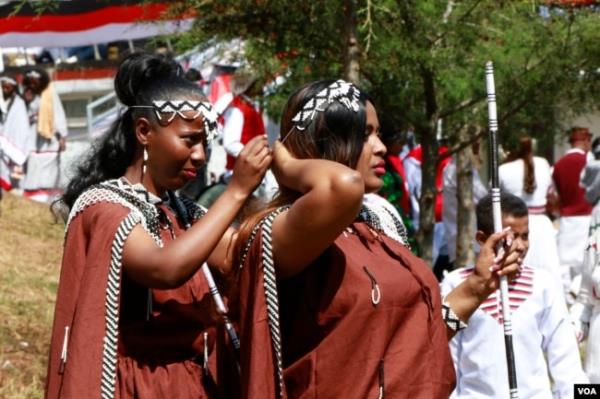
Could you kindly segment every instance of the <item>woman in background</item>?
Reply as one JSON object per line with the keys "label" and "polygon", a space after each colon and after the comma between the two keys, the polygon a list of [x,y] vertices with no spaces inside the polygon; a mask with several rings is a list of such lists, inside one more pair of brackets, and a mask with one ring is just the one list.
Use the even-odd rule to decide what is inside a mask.
{"label": "woman in background", "polygon": [[519,141],[518,147],[511,151],[506,162],[499,167],[499,177],[501,190],[508,192],[522,199],[528,207],[529,215],[529,236],[530,248],[524,260],[525,265],[536,268],[543,268],[549,271],[551,275],[555,277],[558,284],[562,286],[559,262],[558,251],[556,241],[556,230],[546,213],[547,196],[552,185],[552,181],[550,165],[545,158],[534,156],[534,140],[529,137],[522,137]]}

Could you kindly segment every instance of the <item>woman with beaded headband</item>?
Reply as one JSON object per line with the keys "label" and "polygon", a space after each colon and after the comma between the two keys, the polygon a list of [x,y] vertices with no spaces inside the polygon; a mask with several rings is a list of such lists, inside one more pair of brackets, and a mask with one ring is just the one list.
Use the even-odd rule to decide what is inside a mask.
{"label": "woman with beaded headband", "polygon": [[248,144],[238,159],[232,180],[227,189],[208,212],[174,193],[194,176],[205,161],[205,147],[217,132],[215,114],[198,87],[185,79],[181,67],[171,60],[157,55],[134,53],[121,62],[115,80],[115,89],[120,102],[126,107],[101,141],[94,144],[87,158],[79,166],[61,201],[70,208],[51,344],[46,391],[46,397],[101,398],[210,398],[216,374],[215,325],[211,294],[201,268],[205,262],[218,270],[227,270],[232,231],[229,227],[247,198],[259,183],[271,160],[266,138],[260,137]]}
{"label": "woman with beaded headband", "polygon": [[289,398],[312,397],[335,398],[447,398],[453,389],[454,372],[447,342],[498,283],[498,274],[515,275],[518,269],[517,255],[512,247],[506,246],[506,256],[496,256],[493,248],[502,239],[511,237],[508,231],[494,235],[483,247],[477,265],[477,271],[469,281],[442,299],[436,279],[429,267],[406,247],[406,236],[401,222],[385,223],[391,217],[361,205],[364,192],[376,192],[381,186],[385,149],[379,138],[379,124],[375,109],[363,92],[345,81],[312,82],[293,93],[284,109],[281,125],[282,141],[274,143],[272,168],[281,188],[279,196],[263,211],[244,221],[239,231],[234,259],[239,265],[239,299],[241,342],[242,388],[244,398]]}

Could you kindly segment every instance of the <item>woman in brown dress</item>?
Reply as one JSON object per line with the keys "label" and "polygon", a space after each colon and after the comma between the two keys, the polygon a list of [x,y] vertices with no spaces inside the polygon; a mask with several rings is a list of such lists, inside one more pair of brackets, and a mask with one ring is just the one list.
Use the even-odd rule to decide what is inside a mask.
{"label": "woman in brown dress", "polygon": [[199,270],[205,261],[217,269],[227,267],[226,253],[232,234],[229,227],[245,201],[259,183],[272,158],[265,137],[257,137],[245,147],[237,161],[231,183],[208,212],[173,193],[196,176],[197,170],[204,164],[206,145],[216,133],[216,116],[197,86],[186,80],[180,65],[160,56],[138,53],[126,58],[120,65],[115,81],[115,89],[120,101],[126,108],[100,143],[94,146],[88,158],[79,167],[62,200],[70,210],[53,329],[45,395],[50,398],[204,398],[210,396],[207,375],[215,375],[215,323],[210,316],[212,303],[207,283]]}
{"label": "woman in brown dress", "polygon": [[504,239],[510,243],[510,232],[495,234],[482,248],[474,276],[443,299],[437,281],[429,267],[409,251],[403,226],[383,209],[372,209],[362,204],[364,192],[376,192],[383,182],[385,147],[379,139],[379,124],[373,104],[354,85],[341,81],[320,81],[303,86],[291,96],[284,110],[281,125],[282,142],[276,142],[273,151],[273,170],[281,188],[280,194],[267,209],[247,220],[239,230],[236,259],[239,263],[242,388],[244,398],[447,398],[453,389],[455,378],[447,341],[468,319],[480,303],[498,287],[498,275],[513,275],[518,271],[520,259],[511,246],[507,245],[504,257],[495,255],[493,248]]}

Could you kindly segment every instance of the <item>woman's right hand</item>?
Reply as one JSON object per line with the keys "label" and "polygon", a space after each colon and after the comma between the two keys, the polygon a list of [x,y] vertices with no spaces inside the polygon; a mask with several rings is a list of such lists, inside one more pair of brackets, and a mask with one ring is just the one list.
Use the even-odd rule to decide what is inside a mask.
{"label": "woman's right hand", "polygon": [[272,158],[266,135],[260,135],[250,140],[244,147],[238,156],[235,163],[231,180],[229,184],[234,188],[239,188],[244,194],[248,195],[253,192],[255,188],[259,185],[271,163]]}

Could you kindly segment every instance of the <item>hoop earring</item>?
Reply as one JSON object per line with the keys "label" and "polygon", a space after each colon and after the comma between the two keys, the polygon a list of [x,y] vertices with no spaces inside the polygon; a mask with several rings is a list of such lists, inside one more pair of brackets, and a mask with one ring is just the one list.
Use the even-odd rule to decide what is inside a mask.
{"label": "hoop earring", "polygon": [[143,157],[142,170],[141,181],[143,185],[143,179],[146,172],[147,167],[148,155],[147,149],[146,146],[144,146],[143,151]]}

